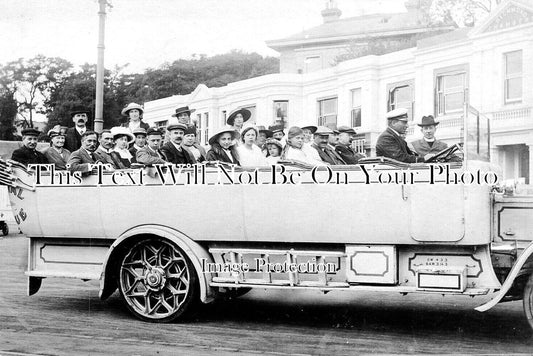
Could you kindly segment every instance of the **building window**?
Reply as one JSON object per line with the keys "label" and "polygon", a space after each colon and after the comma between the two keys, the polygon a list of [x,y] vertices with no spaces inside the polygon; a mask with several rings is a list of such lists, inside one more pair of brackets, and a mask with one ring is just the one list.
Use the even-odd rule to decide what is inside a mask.
{"label": "building window", "polygon": [[305,71],[306,73],[316,71],[322,69],[322,61],[320,56],[308,56],[310,57],[306,57],[304,62],[305,66]]}
{"label": "building window", "polygon": [[287,128],[288,124],[288,116],[287,118],[288,110],[288,101],[284,100],[285,101],[274,101],[273,104],[273,124],[276,125],[283,125],[284,128]]}
{"label": "building window", "polygon": [[221,117],[222,121],[221,125],[223,126],[226,125],[227,112],[228,111],[224,110],[221,113]]}
{"label": "building window", "polygon": [[460,65],[441,69],[435,72],[435,111],[436,115],[444,115],[462,112],[464,104],[468,99],[468,65]]}
{"label": "building window", "polygon": [[517,103],[521,102],[522,98],[522,52],[520,49],[519,51],[515,51],[504,54],[504,71],[505,75],[504,84],[504,96],[505,104],[513,103]]}
{"label": "building window", "polygon": [[155,125],[157,129],[166,128],[166,127],[168,124],[168,120],[163,121],[155,122]]}
{"label": "building window", "polygon": [[359,88],[351,90],[351,126],[354,127],[361,127],[361,88]]}
{"label": "building window", "polygon": [[321,126],[331,127],[337,125],[337,98],[335,97],[326,99],[318,100],[318,125]]}
{"label": "building window", "polygon": [[409,81],[404,81],[387,85],[388,94],[387,111],[389,111],[400,108],[405,108],[408,112],[408,116],[409,120],[413,120],[414,106],[414,80],[407,80]]}

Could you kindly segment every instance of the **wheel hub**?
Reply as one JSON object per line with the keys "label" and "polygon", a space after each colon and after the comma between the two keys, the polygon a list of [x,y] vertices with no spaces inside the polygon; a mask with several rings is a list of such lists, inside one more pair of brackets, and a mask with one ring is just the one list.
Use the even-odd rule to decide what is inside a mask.
{"label": "wheel hub", "polygon": [[165,285],[166,282],[165,273],[161,268],[153,268],[148,271],[147,272],[145,276],[146,286],[150,289],[154,291],[158,291],[162,289]]}

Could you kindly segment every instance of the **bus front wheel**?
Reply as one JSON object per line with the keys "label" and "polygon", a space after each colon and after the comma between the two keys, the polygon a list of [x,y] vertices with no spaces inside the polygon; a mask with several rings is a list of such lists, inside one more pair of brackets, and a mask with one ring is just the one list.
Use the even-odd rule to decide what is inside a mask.
{"label": "bus front wheel", "polygon": [[529,277],[529,279],[524,290],[523,301],[524,311],[527,319],[531,328],[533,329],[533,272]]}

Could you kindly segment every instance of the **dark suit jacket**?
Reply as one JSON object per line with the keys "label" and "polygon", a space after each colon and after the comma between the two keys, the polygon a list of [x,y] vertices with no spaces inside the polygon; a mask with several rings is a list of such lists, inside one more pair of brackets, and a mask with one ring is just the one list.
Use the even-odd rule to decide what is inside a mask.
{"label": "dark suit jacket", "polygon": [[342,144],[338,144],[334,147],[336,152],[346,163],[347,164],[357,164],[359,160],[365,157],[365,156],[361,154],[356,152],[349,146],[347,146]]}
{"label": "dark suit jacket", "polygon": [[[78,132],[75,127],[72,127],[67,129],[65,137],[65,141],[64,148],[65,148],[71,152],[78,150],[81,146],[81,136]],[[88,128],[85,129],[88,130]]]}
{"label": "dark suit jacket", "polygon": [[192,164],[197,163],[193,156],[189,151],[182,147],[181,151],[178,151],[172,142],[166,142],[161,149],[161,150],[166,157],[167,161],[174,164]]}
{"label": "dark suit jacket", "polygon": [[314,143],[310,146],[317,150],[319,155],[322,160],[323,161],[331,165],[342,165],[346,164],[342,158],[334,151],[328,147],[327,147],[323,150]]}
{"label": "dark suit jacket", "polygon": [[93,154],[96,160],[99,162],[106,164],[110,164],[114,169],[118,169],[120,168],[120,164],[116,161],[110,153],[108,153],[102,149],[102,146],[99,146],[95,151]]}
{"label": "dark suit jacket", "polygon": [[239,161],[234,157],[234,161],[232,161],[226,153],[221,148],[217,150],[216,150],[212,148],[207,152],[206,156],[206,160],[209,161],[219,161],[228,163],[233,164],[240,165]]}
{"label": "dark suit jacket", "polygon": [[27,146],[23,146],[13,151],[11,159],[18,162],[26,165],[33,164],[47,164],[48,160],[43,153],[36,150],[32,150],[26,147]]}
{"label": "dark suit jacket", "polygon": [[81,148],[71,153],[67,164],[71,166],[67,169],[72,172],[77,171],[84,173],[91,172],[91,169],[89,169],[89,164],[94,164],[95,160],[91,156],[85,149]]}
{"label": "dark suit jacket", "polygon": [[159,152],[159,153],[163,158],[160,157],[157,152],[153,150],[147,145],[144,146],[144,147],[136,152],[136,162],[142,164],[147,165],[160,164],[164,164],[168,162],[165,160],[165,156],[163,152]]}
{"label": "dark suit jacket", "polygon": [[391,128],[387,128],[379,137],[376,144],[376,152],[377,156],[381,156],[391,158],[401,162],[409,163],[424,162],[423,157],[416,156],[409,148],[406,141],[401,137],[394,132]]}
{"label": "dark suit jacket", "polygon": [[66,165],[71,154],[72,153],[68,150],[64,148],[63,149],[61,154],[54,148],[53,147],[49,147],[44,153],[44,154],[48,160],[49,163],[54,164],[56,169],[60,170],[64,170],[66,169]]}

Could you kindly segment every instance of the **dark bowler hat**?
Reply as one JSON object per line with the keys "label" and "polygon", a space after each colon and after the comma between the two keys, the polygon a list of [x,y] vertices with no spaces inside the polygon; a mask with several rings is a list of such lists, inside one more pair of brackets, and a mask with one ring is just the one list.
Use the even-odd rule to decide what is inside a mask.
{"label": "dark bowler hat", "polygon": [[386,118],[389,120],[395,120],[408,121],[408,113],[407,109],[403,108],[400,108],[390,111],[386,114]]}
{"label": "dark bowler hat", "polygon": [[267,138],[271,138],[273,135],[272,131],[269,130],[265,128],[266,127],[261,125],[256,127],[259,133],[263,133],[265,134]]}
{"label": "dark bowler hat", "polygon": [[134,136],[141,135],[147,136],[147,131],[143,128],[139,127],[139,128],[134,129],[132,133],[133,133]]}
{"label": "dark bowler hat", "polygon": [[41,132],[34,128],[26,128],[21,131],[22,136],[36,136],[38,137],[41,133]]}
{"label": "dark bowler hat", "polygon": [[346,133],[355,135],[356,133],[356,132],[353,128],[346,126],[340,126],[338,129],[339,132],[342,133]]}
{"label": "dark bowler hat", "polygon": [[192,125],[188,126],[184,133],[184,135],[192,134],[197,135],[196,126]]}
{"label": "dark bowler hat", "polygon": [[285,134],[283,130],[284,130],[284,129],[283,125],[272,125],[274,126],[270,126],[269,129],[273,134],[277,132],[283,132]]}
{"label": "dark bowler hat", "polygon": [[308,126],[301,127],[302,130],[306,130],[306,129],[311,131],[312,135],[313,134],[317,131],[317,126],[312,125],[308,125]]}
{"label": "dark bowler hat", "polygon": [[82,106],[75,106],[70,113],[71,118],[75,115],[81,113],[86,113],[89,118],[90,114],[90,110]]}
{"label": "dark bowler hat", "polygon": [[431,115],[427,116],[423,116],[420,124],[417,125],[421,127],[428,126],[435,126],[439,124],[439,122],[435,121],[434,117]]}
{"label": "dark bowler hat", "polygon": [[228,125],[234,125],[234,120],[236,115],[240,113],[243,117],[243,122],[246,122],[251,117],[251,113],[249,110],[242,108],[243,109],[239,109],[231,113],[227,119],[226,122]]}
{"label": "dark bowler hat", "polygon": [[156,128],[149,128],[147,131],[147,136],[153,135],[157,135],[161,136],[163,135],[161,131]]}
{"label": "dark bowler hat", "polygon": [[175,114],[172,115],[172,117],[177,117],[179,114],[184,113],[188,113],[190,115],[193,111],[194,113],[195,109],[189,109],[188,105],[183,107],[180,107],[175,110]]}
{"label": "dark bowler hat", "polygon": [[187,126],[183,124],[179,123],[173,123],[169,125],[166,128],[166,129],[169,133],[170,131],[179,129],[180,130],[185,131],[187,130]]}

